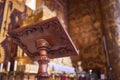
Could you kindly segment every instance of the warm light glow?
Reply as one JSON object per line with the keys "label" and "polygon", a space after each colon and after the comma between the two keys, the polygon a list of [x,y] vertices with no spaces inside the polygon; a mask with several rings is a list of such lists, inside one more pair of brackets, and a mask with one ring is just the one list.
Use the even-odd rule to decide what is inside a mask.
{"label": "warm light glow", "polygon": [[92,73],[92,69],[90,69],[89,71],[90,75]]}
{"label": "warm light glow", "polygon": [[80,61],[78,61],[77,64],[79,66],[81,66],[82,62]]}
{"label": "warm light glow", "polygon": [[43,10],[43,15],[42,20],[45,20],[56,16],[56,12],[55,11],[51,11],[44,3],[41,5],[41,7]]}
{"label": "warm light glow", "polygon": [[25,3],[25,5],[29,7],[30,9],[35,10],[36,10],[36,0],[26,0]]}
{"label": "warm light glow", "polygon": [[25,73],[38,73],[39,65],[33,64],[26,64],[25,67]]}

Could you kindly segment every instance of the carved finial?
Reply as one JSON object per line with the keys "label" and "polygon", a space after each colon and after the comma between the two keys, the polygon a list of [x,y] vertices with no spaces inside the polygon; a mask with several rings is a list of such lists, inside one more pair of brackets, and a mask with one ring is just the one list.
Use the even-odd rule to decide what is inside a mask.
{"label": "carved finial", "polygon": [[49,49],[50,47],[49,43],[44,39],[40,39],[36,40],[36,47],[39,49]]}

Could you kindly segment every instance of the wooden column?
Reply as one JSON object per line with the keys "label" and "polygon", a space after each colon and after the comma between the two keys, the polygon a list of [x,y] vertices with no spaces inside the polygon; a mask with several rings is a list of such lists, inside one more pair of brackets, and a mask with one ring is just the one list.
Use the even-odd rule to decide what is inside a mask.
{"label": "wooden column", "polygon": [[36,45],[38,49],[39,47],[39,57],[36,58],[36,59],[38,62],[39,63],[39,67],[38,76],[37,75],[38,79],[36,80],[49,80],[49,75],[47,71],[49,59],[47,56],[47,52],[49,48],[49,43],[44,39],[40,39],[36,41]]}

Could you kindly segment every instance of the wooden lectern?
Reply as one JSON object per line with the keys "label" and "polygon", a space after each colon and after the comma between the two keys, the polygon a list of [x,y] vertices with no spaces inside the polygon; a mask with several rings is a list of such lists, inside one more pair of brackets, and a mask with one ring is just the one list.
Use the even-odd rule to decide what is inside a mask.
{"label": "wooden lectern", "polygon": [[9,34],[16,42],[27,54],[32,60],[37,60],[39,63],[38,80],[48,80],[49,78],[49,76],[47,72],[47,68],[49,60],[49,58],[55,58],[69,56],[74,55],[78,55],[77,50],[74,45],[68,34],[64,28],[62,26],[59,21],[57,17],[55,17],[43,21],[37,22],[33,24],[25,26],[21,28],[16,29],[10,32],[9,33]]}

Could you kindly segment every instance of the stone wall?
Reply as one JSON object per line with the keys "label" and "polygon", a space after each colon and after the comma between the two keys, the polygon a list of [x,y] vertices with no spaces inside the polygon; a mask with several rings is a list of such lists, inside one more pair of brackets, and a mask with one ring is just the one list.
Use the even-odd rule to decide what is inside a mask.
{"label": "stone wall", "polygon": [[69,24],[68,29],[71,36],[74,42],[77,46],[77,47],[80,51],[79,57],[73,57],[73,59],[72,59],[74,64],[77,64],[74,61],[81,60],[82,62],[82,66],[84,70],[87,69],[87,70],[91,69],[95,69],[101,72],[101,73],[105,73],[107,72],[106,69],[107,64],[104,50],[102,35],[101,26],[101,18],[99,2],[96,0],[68,0],[68,18]]}
{"label": "stone wall", "polygon": [[103,19],[102,17],[103,22],[104,30],[105,28],[105,33],[108,45],[109,54],[110,62],[112,69],[112,80],[120,80],[120,0],[100,0],[101,2],[102,15]]}

